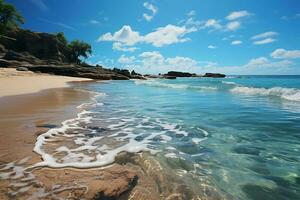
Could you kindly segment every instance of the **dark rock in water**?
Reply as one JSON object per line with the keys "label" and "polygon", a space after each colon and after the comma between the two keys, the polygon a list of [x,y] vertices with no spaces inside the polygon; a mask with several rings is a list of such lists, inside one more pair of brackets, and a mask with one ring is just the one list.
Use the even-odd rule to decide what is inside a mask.
{"label": "dark rock in water", "polygon": [[131,76],[143,76],[141,74],[137,73],[133,70],[131,72]]}
{"label": "dark rock in water", "polygon": [[180,77],[191,77],[196,74],[193,74],[186,72],[170,71],[166,74],[165,75],[165,76]]}
{"label": "dark rock in water", "polygon": [[19,67],[15,69],[18,71],[28,71],[28,68],[24,67]]}
{"label": "dark rock in water", "polygon": [[[107,180],[106,185],[99,185],[102,187],[99,187],[99,192],[91,199],[94,200],[114,200],[121,199],[123,195],[131,190],[137,185],[138,181],[138,177],[134,172],[127,170],[117,171],[112,168],[110,168],[110,169],[105,170],[111,174],[111,175],[110,179],[106,178]],[[111,181],[109,185],[109,182],[107,181]]]}
{"label": "dark rock in water", "polygon": [[172,76],[164,75],[163,78],[168,79],[176,79],[176,76]]}
{"label": "dark rock in water", "polygon": [[215,73],[204,73],[206,74],[202,76],[204,77],[219,78],[223,78],[227,76],[225,74]]}

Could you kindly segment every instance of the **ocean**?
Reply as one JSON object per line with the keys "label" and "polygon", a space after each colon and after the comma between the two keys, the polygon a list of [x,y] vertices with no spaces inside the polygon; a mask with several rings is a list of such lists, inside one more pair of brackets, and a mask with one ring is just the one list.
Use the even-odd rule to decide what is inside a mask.
{"label": "ocean", "polygon": [[[91,100],[78,106],[78,117],[62,123],[61,127],[53,128],[38,137],[34,151],[41,155],[44,161],[37,164],[38,166],[87,168],[107,165],[114,162],[116,156],[121,152],[149,152],[167,165],[169,170],[179,177],[191,177],[189,183],[199,186],[199,190],[209,188],[225,199],[300,199],[300,76],[230,76],[226,78],[178,78],[174,80],[158,79],[142,80],[95,82],[80,86],[80,89],[88,90],[93,94]],[[56,139],[63,137],[64,141]]]}

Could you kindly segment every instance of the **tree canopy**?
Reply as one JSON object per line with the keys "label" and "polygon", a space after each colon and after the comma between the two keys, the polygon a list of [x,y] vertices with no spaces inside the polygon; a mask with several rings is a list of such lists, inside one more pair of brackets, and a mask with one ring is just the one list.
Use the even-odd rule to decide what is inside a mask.
{"label": "tree canopy", "polygon": [[0,35],[4,34],[5,31],[10,29],[17,28],[19,25],[24,23],[24,19],[21,15],[15,8],[13,5],[6,3],[2,0],[0,0]]}
{"label": "tree canopy", "polygon": [[92,52],[91,45],[82,41],[76,40],[75,40],[68,44],[68,48],[70,49],[71,53],[70,58],[71,62],[81,63],[80,58],[80,57],[87,58]]}
{"label": "tree canopy", "polygon": [[64,45],[67,45],[68,42],[63,32],[60,32],[56,34],[57,39]]}

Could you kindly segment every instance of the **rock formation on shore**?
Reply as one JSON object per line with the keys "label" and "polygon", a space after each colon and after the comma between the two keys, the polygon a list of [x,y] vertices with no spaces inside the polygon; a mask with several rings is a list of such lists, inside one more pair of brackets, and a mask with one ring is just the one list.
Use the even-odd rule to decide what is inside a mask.
{"label": "rock formation on shore", "polygon": [[61,42],[57,34],[42,33],[21,29],[6,32],[5,36],[0,37],[0,67],[11,67],[15,68],[22,67],[34,72],[39,72],[57,75],[80,77],[104,80],[127,80],[133,78],[140,79],[144,78],[140,74],[127,72],[129,73],[124,73],[124,70],[112,70],[103,68],[100,66],[93,66],[86,64],[75,63],[71,61],[71,51],[65,43]]}

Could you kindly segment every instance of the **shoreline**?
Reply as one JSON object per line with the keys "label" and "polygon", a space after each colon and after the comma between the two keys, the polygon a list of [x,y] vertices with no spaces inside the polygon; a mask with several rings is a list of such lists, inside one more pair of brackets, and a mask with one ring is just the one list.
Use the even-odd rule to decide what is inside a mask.
{"label": "shoreline", "polygon": [[53,75],[45,74],[41,74],[28,71],[18,71],[13,68],[0,68],[0,98],[5,97],[18,95],[29,94],[39,92],[43,90],[58,88],[65,88],[70,87],[70,84],[76,82],[84,82],[93,81],[92,79],[86,78],[82,78],[62,76]]}
{"label": "shoreline", "polygon": [[97,167],[81,169],[70,167],[59,168],[41,167],[37,167],[30,170],[28,168],[41,161],[41,157],[33,151],[38,136],[46,132],[51,128],[60,127],[63,121],[74,118],[78,112],[78,105],[90,101],[92,93],[84,90],[76,90],[76,84],[84,84],[87,82],[75,82],[74,87],[67,87],[47,89],[38,92],[14,96],[7,96],[0,98],[0,127],[1,131],[0,136],[0,199],[22,199],[26,197],[33,197],[37,199],[68,198],[66,197],[93,199],[129,199],[136,200],[141,199],[154,200],[163,198],[172,200],[190,197],[200,197],[194,189],[188,189],[188,183],[179,179],[165,164],[157,155],[153,156],[146,152],[136,153],[129,153],[123,152],[118,155],[114,163],[103,167]]}

